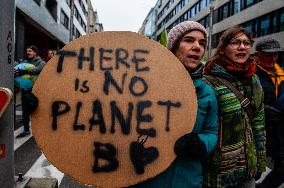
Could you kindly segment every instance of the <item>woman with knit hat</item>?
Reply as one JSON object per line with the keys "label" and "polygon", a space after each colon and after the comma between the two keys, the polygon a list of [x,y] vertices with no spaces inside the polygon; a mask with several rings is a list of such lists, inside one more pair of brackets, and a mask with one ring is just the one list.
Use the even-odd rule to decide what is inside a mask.
{"label": "woman with knit hat", "polygon": [[183,136],[176,141],[174,149],[177,157],[167,170],[155,177],[132,187],[179,188],[189,187],[192,188],[201,188],[203,183],[201,160],[210,154],[214,148],[217,142],[217,134],[218,130],[217,121],[217,103],[214,91],[213,91],[209,85],[205,84],[202,80],[203,65],[199,62],[204,55],[207,43],[207,33],[204,27],[199,23],[192,21],[187,21],[177,25],[171,29],[168,35],[168,39],[167,48],[177,57],[187,70],[193,81],[196,91],[198,103],[198,110],[195,124],[192,132]]}
{"label": "woman with knit hat", "polygon": [[237,26],[231,28],[224,32],[220,39],[215,53],[206,64],[204,72],[206,79],[214,88],[217,95],[219,106],[219,133],[217,146],[210,157],[205,166],[205,187],[255,187],[255,179],[258,179],[265,170],[266,163],[265,140],[264,117],[263,92],[258,78],[255,73],[256,71],[256,64],[254,59],[250,58],[250,53],[253,43],[251,35],[242,28]]}

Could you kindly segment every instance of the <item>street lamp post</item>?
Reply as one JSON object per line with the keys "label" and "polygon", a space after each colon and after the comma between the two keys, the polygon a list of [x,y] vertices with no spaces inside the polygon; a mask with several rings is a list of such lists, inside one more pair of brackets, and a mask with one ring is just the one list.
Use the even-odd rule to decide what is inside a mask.
{"label": "street lamp post", "polygon": [[209,20],[209,25],[208,40],[208,57],[210,57],[212,49],[212,39],[213,23],[213,18],[214,8],[214,4],[215,0],[212,0],[211,3],[210,7]]}
{"label": "street lamp post", "polygon": [[73,39],[73,22],[74,8],[74,0],[70,0],[70,24],[68,25],[70,25],[69,40],[70,41],[74,40]]}

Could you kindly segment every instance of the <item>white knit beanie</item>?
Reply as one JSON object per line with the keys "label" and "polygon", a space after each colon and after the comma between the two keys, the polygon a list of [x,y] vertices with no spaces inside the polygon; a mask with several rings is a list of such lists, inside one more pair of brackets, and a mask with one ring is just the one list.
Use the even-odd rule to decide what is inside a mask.
{"label": "white knit beanie", "polygon": [[196,30],[201,31],[204,35],[204,36],[207,41],[207,32],[205,28],[199,23],[194,21],[186,21],[177,25],[170,30],[168,34],[167,48],[171,51],[172,51],[176,44],[180,39],[182,37],[187,33],[188,33],[191,31]]}

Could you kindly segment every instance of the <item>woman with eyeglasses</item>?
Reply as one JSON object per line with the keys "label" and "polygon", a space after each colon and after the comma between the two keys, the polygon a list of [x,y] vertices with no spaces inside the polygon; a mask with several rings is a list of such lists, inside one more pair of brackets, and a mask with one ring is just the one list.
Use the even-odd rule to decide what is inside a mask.
{"label": "woman with eyeglasses", "polygon": [[205,187],[255,187],[255,179],[258,179],[265,170],[266,162],[265,140],[264,117],[263,92],[258,78],[255,73],[256,71],[256,64],[254,59],[250,57],[250,53],[253,43],[251,35],[246,30],[241,27],[232,27],[223,33],[221,37],[215,53],[206,64],[204,70],[206,81],[214,88],[217,95],[219,107],[219,134],[217,146],[210,157],[205,163],[204,183]]}

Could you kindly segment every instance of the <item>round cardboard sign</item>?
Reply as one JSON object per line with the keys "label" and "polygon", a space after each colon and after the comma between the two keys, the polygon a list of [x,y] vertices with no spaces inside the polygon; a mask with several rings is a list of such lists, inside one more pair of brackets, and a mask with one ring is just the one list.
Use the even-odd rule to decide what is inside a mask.
{"label": "round cardboard sign", "polygon": [[197,108],[196,95],[192,80],[183,66],[173,54],[157,42],[148,39],[141,35],[131,32],[101,32],[83,36],[71,42],[61,49],[57,56],[53,57],[45,66],[34,86],[33,93],[39,98],[39,105],[37,109],[32,115],[32,128],[35,139],[49,161],[61,171],[72,177],[79,182],[100,187],[124,187],[138,183],[155,176],[165,170],[176,157],[173,150],[175,142],[179,137],[191,131],[195,122]]}

